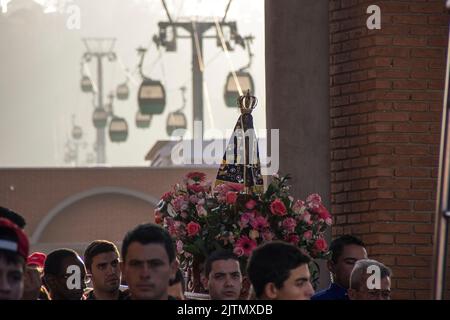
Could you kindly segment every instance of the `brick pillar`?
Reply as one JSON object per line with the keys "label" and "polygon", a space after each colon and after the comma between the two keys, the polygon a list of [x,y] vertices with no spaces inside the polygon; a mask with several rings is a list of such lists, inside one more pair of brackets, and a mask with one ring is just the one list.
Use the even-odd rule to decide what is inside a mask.
{"label": "brick pillar", "polygon": [[[360,236],[368,246],[370,256],[383,262],[394,270],[393,297],[403,299],[426,299],[430,297],[433,220],[436,195],[442,103],[444,83],[448,26],[448,17],[443,1],[383,1],[331,0],[329,4],[330,42],[330,75],[331,175],[332,210],[335,216],[334,237],[341,234],[350,233]],[[373,4],[381,7],[381,30],[367,30],[367,7]]]}

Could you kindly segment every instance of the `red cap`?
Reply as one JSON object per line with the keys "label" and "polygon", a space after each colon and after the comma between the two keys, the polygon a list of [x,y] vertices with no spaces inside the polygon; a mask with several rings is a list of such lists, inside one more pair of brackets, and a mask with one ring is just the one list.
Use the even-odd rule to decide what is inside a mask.
{"label": "red cap", "polygon": [[28,257],[27,261],[27,265],[35,265],[41,268],[44,268],[46,257],[47,256],[43,253],[39,252],[34,252]]}
{"label": "red cap", "polygon": [[[26,260],[28,256],[29,250],[29,243],[28,238],[26,235],[19,227],[9,220],[4,218],[0,218],[0,245],[0,249],[8,251],[15,252],[20,255]],[[15,239],[11,239],[11,236],[4,232],[3,233],[1,229],[9,229],[15,235]]]}

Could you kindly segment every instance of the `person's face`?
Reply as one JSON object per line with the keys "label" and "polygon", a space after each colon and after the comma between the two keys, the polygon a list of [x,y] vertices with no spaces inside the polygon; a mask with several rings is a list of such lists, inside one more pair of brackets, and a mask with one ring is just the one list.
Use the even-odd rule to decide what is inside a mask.
{"label": "person's face", "polygon": [[349,289],[348,292],[349,298],[352,300],[391,300],[391,280],[389,276],[380,279],[380,289],[369,289],[367,286],[367,277],[364,277],[359,289],[358,290],[354,289]]}
{"label": "person's face", "polygon": [[273,283],[266,285],[266,295],[269,299],[278,300],[310,300],[310,299],[314,293],[314,290],[310,281],[311,279],[309,268],[307,264],[303,264],[296,268],[291,270],[288,279],[286,279],[281,288],[276,288]]}
{"label": "person's face", "polygon": [[240,266],[238,261],[231,259],[226,260],[218,260],[213,262],[211,266],[211,271],[208,278],[208,286],[209,294],[212,300],[235,300],[239,299],[240,294],[242,285],[242,276],[240,270]]}
{"label": "person's face", "polygon": [[92,261],[91,270],[91,277],[94,289],[104,292],[114,292],[119,289],[121,276],[119,261],[119,257],[117,253],[113,251],[101,253],[93,257]]}
{"label": "person's face", "polygon": [[344,246],[343,250],[341,254],[338,258],[336,262],[330,261],[328,263],[328,267],[330,271],[334,276],[334,282],[342,287],[347,288],[349,287],[349,283],[350,275],[356,262],[362,259],[367,259],[367,252],[365,248],[361,246],[352,244]]}
{"label": "person's face", "polygon": [[24,287],[24,267],[22,263],[8,263],[4,257],[0,256],[0,300],[20,300],[22,296]]}
{"label": "person's face", "polygon": [[185,300],[184,293],[183,291],[181,282],[178,282],[168,287],[168,295],[178,300]]}
{"label": "person's face", "polygon": [[79,300],[81,299],[86,288],[86,270],[84,264],[79,257],[70,256],[63,259],[61,266],[60,274],[55,276],[51,276],[48,282],[52,299],[69,300]]}
{"label": "person's face", "polygon": [[123,276],[128,285],[132,299],[143,300],[160,300],[167,299],[167,291],[169,284],[169,280],[174,278],[177,267],[176,259],[170,263],[165,247],[161,244],[142,244],[138,242],[132,242],[128,248],[126,259],[122,264]]}

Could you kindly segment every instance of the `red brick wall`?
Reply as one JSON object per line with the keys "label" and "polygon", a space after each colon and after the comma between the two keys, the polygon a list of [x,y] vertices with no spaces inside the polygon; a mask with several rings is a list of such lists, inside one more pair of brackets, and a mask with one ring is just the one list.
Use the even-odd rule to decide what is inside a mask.
{"label": "red brick wall", "polygon": [[[331,0],[329,4],[330,42],[330,91],[332,195],[332,209],[335,215],[333,236],[350,233],[360,236],[367,243],[370,256],[383,262],[392,267],[394,274],[393,289],[395,299],[429,299],[434,211],[437,181],[440,133],[448,27],[448,15],[445,10],[443,1],[383,1]],[[381,30],[368,30],[366,26],[366,8],[373,3],[381,8]]]}

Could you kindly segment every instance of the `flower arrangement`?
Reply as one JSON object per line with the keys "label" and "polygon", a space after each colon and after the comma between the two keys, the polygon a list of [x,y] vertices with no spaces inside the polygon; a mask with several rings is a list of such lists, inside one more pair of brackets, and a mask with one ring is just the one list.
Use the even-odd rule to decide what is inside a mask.
{"label": "flower arrangement", "polygon": [[205,174],[200,172],[192,172],[186,175],[182,184],[174,185],[173,190],[164,194],[155,212],[155,222],[165,227],[173,238],[176,244],[177,254],[182,266],[191,265],[194,256],[203,261],[211,252],[220,249],[227,249],[231,250],[244,261],[250,256],[252,251],[260,244],[274,240],[286,241],[298,246],[307,254],[313,258],[324,258],[329,254],[327,242],[324,238],[324,233],[332,223],[331,215],[322,203],[321,198],[318,194],[310,194],[305,201],[295,199],[289,194],[288,176],[281,177],[274,175],[266,191],[261,194],[253,193],[245,193],[243,185],[231,183],[221,184],[213,188],[206,180]]}

